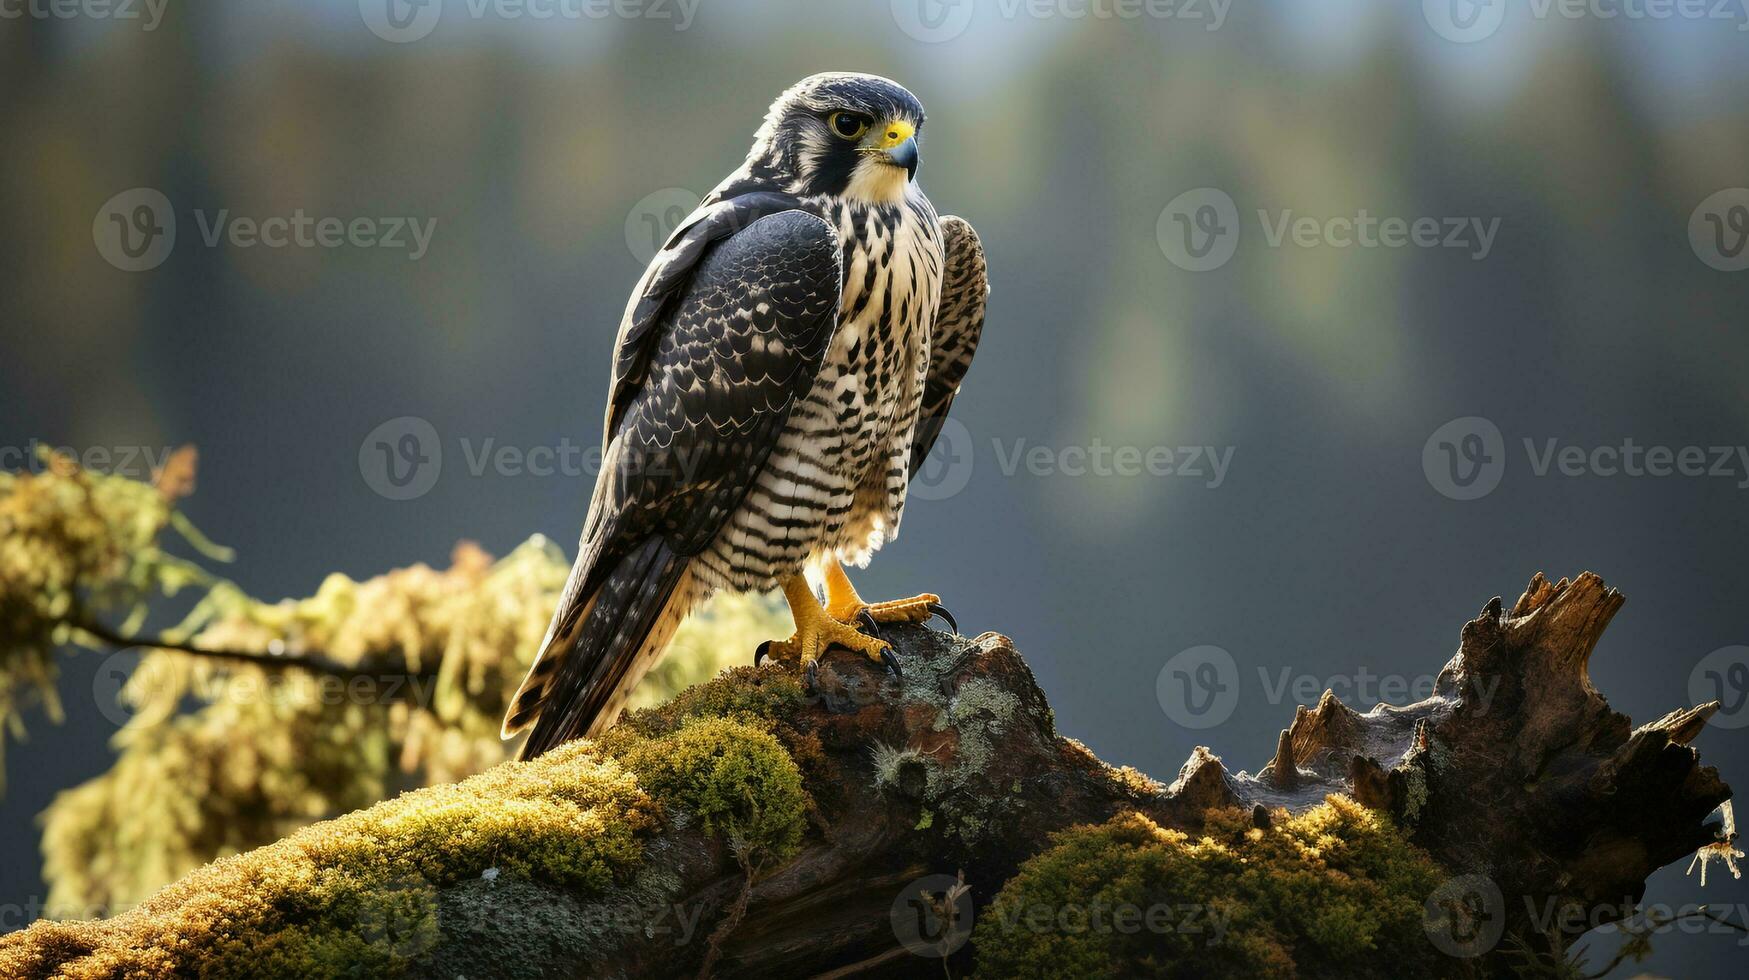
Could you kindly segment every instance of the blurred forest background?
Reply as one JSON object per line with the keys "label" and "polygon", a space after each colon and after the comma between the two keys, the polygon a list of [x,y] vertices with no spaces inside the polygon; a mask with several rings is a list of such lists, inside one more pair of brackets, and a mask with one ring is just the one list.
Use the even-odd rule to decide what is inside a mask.
{"label": "blurred forest background", "polygon": [[[34,438],[141,481],[183,443],[200,447],[199,489],[174,505],[236,561],[161,526],[166,552],[234,582],[206,625],[247,644],[247,624],[293,612],[247,600],[446,588],[496,596],[494,651],[540,631],[543,576],[563,569],[587,503],[595,445],[615,323],[660,225],[737,164],[769,99],[800,76],[826,68],[874,71],[904,81],[929,107],[920,179],[941,211],[972,220],[991,258],[990,324],[936,472],[907,510],[903,533],[856,582],[871,599],[938,590],[966,630],[1011,634],[1053,701],[1059,726],[1104,757],[1168,779],[1196,743],[1252,770],[1268,759],[1304,680],[1360,703],[1431,678],[1490,595],[1514,597],[1532,572],[1598,571],[1631,599],[1592,660],[1593,680],[1617,708],[1643,723],[1719,678],[1727,708],[1696,744],[1728,781],[1749,781],[1749,665],[1749,606],[1744,601],[1746,463],[1722,477],[1537,474],[1534,446],[1741,446],[1749,442],[1749,277],[1690,237],[1703,203],[1749,179],[1749,12],[1731,19],[1543,17],[1516,3],[1488,35],[1454,42],[1431,4],[1337,0],[1180,6],[1180,17],[1069,17],[1083,5],[883,2],[629,2],[630,16],[543,19],[447,0],[436,23],[386,29],[372,0],[197,5],[169,0],[154,25],[96,17],[0,19],[0,448],[5,469],[53,473],[31,453]],[[106,774],[131,744],[119,725],[165,733],[178,696],[118,708],[117,695],[138,654],[57,657],[60,720],[28,696],[10,710],[0,842],[2,927],[19,928],[48,903],[39,816],[59,794]],[[235,720],[205,714],[208,786],[253,786],[274,750],[308,776],[323,744],[342,746],[345,765],[311,786],[262,790],[301,801],[293,823],[396,791],[412,752],[422,780],[479,766],[486,737],[447,746],[404,714],[389,741],[369,717],[280,732],[275,750],[224,742]],[[1359,214],[1499,222],[1489,249],[1269,244],[1268,220]],[[223,210],[228,218],[408,218],[431,231],[427,244],[269,247],[202,235]],[[1442,425],[1476,415],[1500,430],[1506,470],[1492,493],[1455,500],[1423,456]],[[1200,273],[1171,259],[1169,201],[1200,187],[1233,199],[1241,228],[1232,260]],[[1231,656],[1240,696],[1216,724],[1188,728],[1157,682],[1176,653],[1209,644]],[[202,798],[200,786],[160,779],[156,797],[118,791],[90,857],[164,878],[176,869],[129,851],[126,819]],[[175,248],[136,273],[103,242],[111,211],[132,217],[142,187],[162,195],[176,217]],[[1080,471],[1097,447],[1210,447],[1229,460],[1220,476]],[[1645,970],[1682,977],[1739,974],[1746,950],[1728,935],[1659,937]],[[1655,876],[1646,901],[1749,909],[1749,884],[1717,878],[1703,891],[1677,867]],[[772,614],[748,603],[710,656],[736,660]],[[1743,230],[1745,195],[1714,209],[1721,242]],[[140,626],[168,630],[190,609],[161,605]],[[368,582],[416,562],[456,572]],[[428,464],[403,485],[392,464],[424,454]],[[113,626],[139,596],[114,594]],[[160,513],[147,495],[119,514]],[[477,677],[467,697],[499,698]],[[360,780],[357,753],[379,754]]]}

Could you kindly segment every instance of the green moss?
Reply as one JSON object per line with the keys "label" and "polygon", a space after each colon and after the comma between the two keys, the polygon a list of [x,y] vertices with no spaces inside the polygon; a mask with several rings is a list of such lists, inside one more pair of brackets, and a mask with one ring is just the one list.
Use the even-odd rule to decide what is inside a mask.
{"label": "green moss", "polygon": [[707,833],[725,835],[755,861],[782,860],[796,853],[805,827],[808,800],[796,762],[771,733],[746,721],[723,717],[696,717],[670,734],[633,744],[620,757],[662,804],[701,821]]}
{"label": "green moss", "polygon": [[1056,835],[1052,847],[1027,862],[987,909],[979,909],[974,935],[980,975],[998,977],[1125,975],[1165,977],[1271,977],[1461,976],[1464,963],[1440,956],[1423,935],[1423,902],[1444,880],[1436,865],[1381,816],[1346,798],[1333,796],[1326,803],[1293,817],[1281,812],[1269,830],[1256,829],[1241,812],[1211,813],[1203,836],[1193,838],[1132,813],[1095,827],[1080,827]]}
{"label": "green moss", "polygon": [[563,887],[574,894],[599,894],[626,880],[643,858],[643,842],[659,825],[656,805],[627,768],[584,743],[573,743],[532,762],[506,764],[457,784],[428,788],[300,831],[280,842],[208,865],[162,891],[142,906],[108,921],[68,923],[43,922],[0,941],[0,976],[76,978],[170,976],[293,978],[396,975],[437,941],[438,889],[468,880],[510,874]]}
{"label": "green moss", "polygon": [[628,713],[615,729],[615,734],[657,737],[673,733],[690,721],[701,718],[728,718],[755,725],[770,731],[800,711],[806,699],[800,680],[789,673],[743,666],[724,671],[712,679],[684,690],[662,705]]}

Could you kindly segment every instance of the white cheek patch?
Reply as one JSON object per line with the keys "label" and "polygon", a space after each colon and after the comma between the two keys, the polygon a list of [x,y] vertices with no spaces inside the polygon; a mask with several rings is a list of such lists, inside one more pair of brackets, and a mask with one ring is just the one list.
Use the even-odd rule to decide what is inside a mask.
{"label": "white cheek patch", "polygon": [[908,174],[904,169],[876,158],[864,158],[855,166],[843,197],[878,204],[897,204],[903,200],[908,182]]}

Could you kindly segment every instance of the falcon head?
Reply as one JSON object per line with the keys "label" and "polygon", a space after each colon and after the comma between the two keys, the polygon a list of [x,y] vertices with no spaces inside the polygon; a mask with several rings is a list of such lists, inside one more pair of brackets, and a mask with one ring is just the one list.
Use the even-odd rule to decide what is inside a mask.
{"label": "falcon head", "polygon": [[756,137],[749,159],[754,169],[798,196],[833,195],[877,203],[895,203],[902,200],[919,165],[918,136],[924,121],[924,109],[915,96],[896,82],[876,75],[837,72],[812,75],[789,88],[774,101]]}

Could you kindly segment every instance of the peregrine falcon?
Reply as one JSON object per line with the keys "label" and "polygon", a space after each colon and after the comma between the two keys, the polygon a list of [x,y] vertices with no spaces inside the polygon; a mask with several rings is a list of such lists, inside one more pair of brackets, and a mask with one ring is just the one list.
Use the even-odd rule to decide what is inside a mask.
{"label": "peregrine falcon", "polygon": [[[917,97],[892,80],[866,74],[826,73],[805,78],[773,101],[745,161],[680,224],[643,274],[625,310],[614,351],[602,462],[572,571],[541,647],[502,724],[506,739],[533,726],[521,754],[526,759],[611,725],[635,685],[661,654],[686,613],[713,592],[783,590],[797,627],[792,638],[763,644],[760,651],[809,668],[832,645],[899,667],[877,624],[926,621],[941,610],[935,594],[870,604],[859,598],[842,565],[861,565],[898,531],[909,481],[924,461],[971,362],[981,331],[988,288],[982,245],[970,225],[955,216],[940,218],[915,180],[924,110]],[[825,585],[824,607],[809,584],[810,571]]]}

